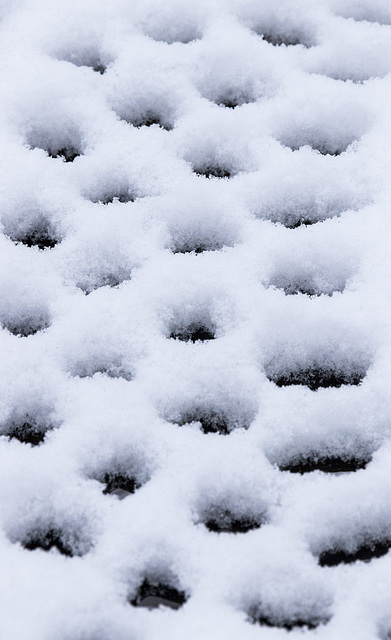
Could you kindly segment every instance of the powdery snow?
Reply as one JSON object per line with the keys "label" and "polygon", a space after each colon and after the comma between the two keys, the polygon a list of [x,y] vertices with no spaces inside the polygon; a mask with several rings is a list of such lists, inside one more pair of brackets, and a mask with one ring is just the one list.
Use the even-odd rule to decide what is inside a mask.
{"label": "powdery snow", "polygon": [[93,1],[3,0],[0,4],[0,223],[0,638],[6,640],[250,640],[294,638],[385,640],[391,637],[391,460],[390,201],[391,6],[387,0],[127,0]]}

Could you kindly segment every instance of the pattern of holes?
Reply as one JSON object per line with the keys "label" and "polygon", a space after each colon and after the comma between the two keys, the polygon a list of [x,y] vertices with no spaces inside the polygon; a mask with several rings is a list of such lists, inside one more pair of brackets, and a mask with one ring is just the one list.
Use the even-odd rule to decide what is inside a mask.
{"label": "pattern of holes", "polygon": [[[1,616],[10,640],[20,640],[28,627],[31,638],[169,638],[247,640],[259,635],[308,632],[320,626],[324,638],[364,637],[357,622],[366,617],[367,628],[391,627],[388,568],[391,524],[391,501],[387,484],[390,433],[388,288],[389,244],[387,91],[390,80],[389,9],[381,2],[338,0],[264,2],[158,2],[72,3],[53,12],[47,1],[21,2],[2,7],[1,136],[3,148],[0,224],[0,460],[0,551],[5,584]],[[50,411],[34,409],[35,397],[50,398]],[[351,581],[337,568],[350,563]],[[378,583],[384,586],[382,599],[375,602]]]}

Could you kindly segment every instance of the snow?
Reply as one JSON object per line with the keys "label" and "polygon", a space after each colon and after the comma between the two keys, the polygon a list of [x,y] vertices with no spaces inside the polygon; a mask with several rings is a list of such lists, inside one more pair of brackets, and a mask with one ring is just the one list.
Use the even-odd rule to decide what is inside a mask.
{"label": "snow", "polygon": [[[391,135],[388,112],[391,93],[391,12],[388,0],[260,0],[63,2],[7,0],[0,3],[0,176],[0,565],[0,638],[39,640],[243,640],[297,638],[385,640],[391,635],[391,536],[389,464],[391,460],[389,238]],[[186,599],[180,608],[136,606],[145,580],[166,599],[176,591]],[[363,549],[373,554],[381,542],[385,553],[369,562],[348,560]],[[320,562],[323,553],[340,552],[336,567]]]}

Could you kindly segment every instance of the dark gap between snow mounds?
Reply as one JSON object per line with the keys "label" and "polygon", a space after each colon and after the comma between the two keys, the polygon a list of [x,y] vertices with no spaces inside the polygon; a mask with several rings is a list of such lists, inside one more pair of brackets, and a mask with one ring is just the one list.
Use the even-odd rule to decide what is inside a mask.
{"label": "dark gap between snow mounds", "polygon": [[291,269],[288,269],[286,265],[280,265],[270,276],[265,284],[269,287],[273,287],[284,291],[286,295],[295,295],[302,294],[311,297],[318,297],[324,295],[331,297],[334,293],[343,292],[346,287],[348,278],[351,274],[346,274],[340,273],[336,274],[332,273],[325,273],[326,269],[322,270],[321,266],[312,266],[313,274],[307,269],[300,272],[300,267]]}
{"label": "dark gap between snow mounds", "polygon": [[80,156],[81,154],[80,150],[79,150],[74,147],[67,147],[57,148],[49,147],[46,151],[49,157],[54,158],[61,158],[65,163],[74,162],[75,158]]}
{"label": "dark gap between snow mounds", "polygon": [[216,97],[212,100],[216,105],[221,107],[231,109],[235,109],[246,104],[255,103],[257,99],[250,95],[250,93],[240,92],[236,90],[229,90],[229,88],[226,92],[222,93]]}
{"label": "dark gap between snow mounds", "polygon": [[301,367],[295,370],[289,370],[285,372],[270,372],[266,371],[267,378],[279,387],[293,386],[307,386],[311,391],[316,391],[321,388],[338,388],[345,385],[354,386],[358,386],[366,376],[366,369],[362,368],[358,368],[354,370],[336,367],[334,368],[318,366],[311,366],[307,367]]}
{"label": "dark gap between snow mounds", "polygon": [[354,551],[348,551],[344,549],[334,547],[331,549],[321,552],[318,557],[319,565],[323,567],[333,567],[342,564],[351,564],[357,562],[357,561],[368,562],[375,558],[379,558],[387,554],[391,546],[391,540],[384,540],[382,541],[370,541],[361,545]]}
{"label": "dark gap between snow mounds", "polygon": [[287,471],[293,473],[305,474],[315,471],[320,471],[326,473],[337,474],[355,472],[362,469],[365,469],[372,457],[362,458],[343,456],[320,456],[316,455],[310,456],[306,455],[305,457],[297,458],[291,461],[278,465],[278,468],[282,471]]}
{"label": "dark gap between snow mounds", "polygon": [[91,69],[102,76],[107,70],[108,62],[107,56],[102,56],[97,47],[93,46],[89,49],[69,50],[58,55],[56,59],[60,61],[66,61],[78,67],[86,67]]}
{"label": "dark gap between snow mounds", "polygon": [[149,110],[144,113],[130,118],[122,117],[121,119],[128,123],[136,128],[149,127],[156,125],[160,128],[170,132],[174,127],[174,123],[162,115],[150,110]]}
{"label": "dark gap between snow mounds", "polygon": [[28,247],[38,247],[39,250],[52,249],[61,241],[61,239],[50,222],[47,217],[42,215],[30,222],[26,222],[4,232],[12,241],[18,244],[23,244]]}
{"label": "dark gap between snow mounds", "polygon": [[204,510],[200,521],[210,532],[219,533],[230,533],[234,534],[243,533],[247,533],[248,531],[260,528],[266,521],[264,514],[257,516],[250,514],[243,514],[235,513],[231,510],[223,507],[214,506]]}
{"label": "dark gap between snow mounds", "polygon": [[214,251],[218,251],[227,246],[223,243],[220,243],[216,241],[210,241],[210,244],[206,241],[197,243],[197,242],[183,240],[182,244],[179,241],[173,244],[171,249],[174,254],[181,253],[183,254],[188,253],[193,253],[197,255],[207,252]]}
{"label": "dark gap between snow mounds", "polygon": [[209,406],[198,406],[196,403],[195,406],[181,410],[178,417],[174,422],[180,426],[189,425],[193,423],[200,423],[201,431],[205,434],[213,434],[228,435],[233,431],[240,428],[248,429],[255,416],[253,412],[244,410],[240,411],[235,410],[235,414],[226,409]]}
{"label": "dark gap between snow mounds", "polygon": [[26,314],[20,313],[18,317],[0,317],[0,325],[12,334],[18,337],[28,337],[49,328],[51,320],[49,313],[43,310],[41,313],[31,314]]}
{"label": "dark gap between snow mounds", "polygon": [[234,174],[231,168],[225,167],[224,165],[214,164],[207,164],[205,165],[193,165],[193,171],[196,175],[204,177],[208,179],[214,178],[223,179],[227,179],[231,178]]}
{"label": "dark gap between snow mounds", "polygon": [[71,529],[67,526],[62,527],[55,524],[48,523],[47,526],[38,523],[35,527],[31,528],[27,533],[18,540],[24,549],[31,551],[38,550],[42,550],[47,552],[55,549],[61,554],[68,557],[83,556],[91,549],[92,545],[90,541],[79,531]]}
{"label": "dark gap between snow mounds", "polygon": [[310,48],[316,45],[314,36],[308,33],[307,29],[301,28],[298,26],[295,28],[284,28],[284,26],[273,25],[269,24],[269,25],[259,23],[252,26],[251,30],[265,41],[270,44],[277,47],[286,46],[284,47],[298,46],[300,45],[306,48]]}
{"label": "dark gap between snow mounds", "polygon": [[215,339],[214,332],[209,328],[201,324],[192,324],[187,327],[174,329],[170,334],[170,339],[173,339],[188,342],[206,342]]}
{"label": "dark gap between snow mounds", "polygon": [[265,611],[262,611],[262,607],[252,607],[249,612],[248,620],[252,623],[262,626],[284,629],[290,631],[297,629],[308,630],[314,630],[322,624],[326,624],[329,620],[324,617],[313,616],[299,617],[294,617],[290,618],[276,614],[270,614]]}
{"label": "dark gap between snow mounds", "polygon": [[40,420],[26,414],[22,419],[12,419],[6,422],[1,428],[0,435],[8,437],[8,439],[15,439],[22,443],[29,444],[33,446],[37,446],[43,443],[47,433],[57,427],[59,425],[40,423]]}
{"label": "dark gap between snow mounds", "polygon": [[108,190],[103,194],[99,196],[91,198],[90,199],[92,202],[107,205],[114,202],[117,202],[125,204],[126,203],[136,201],[137,195],[130,191],[125,189],[124,190],[118,189],[120,190]]}
{"label": "dark gap between snow mounds", "polygon": [[38,549],[49,551],[54,548],[61,554],[70,557],[75,555],[71,544],[66,539],[60,529],[53,528],[45,531],[39,531],[31,532],[21,543],[24,548],[31,551]]}
{"label": "dark gap between snow mounds", "polygon": [[103,481],[106,485],[103,491],[103,494],[116,496],[121,500],[132,494],[143,485],[139,482],[137,478],[123,473],[109,473],[104,474]]}
{"label": "dark gap between snow mounds", "polygon": [[186,593],[177,589],[170,584],[159,580],[155,580],[152,578],[145,578],[144,580],[137,590],[135,597],[129,600],[131,605],[137,607],[145,607],[149,609],[154,609],[162,606],[170,608],[175,610],[180,608],[187,600]]}

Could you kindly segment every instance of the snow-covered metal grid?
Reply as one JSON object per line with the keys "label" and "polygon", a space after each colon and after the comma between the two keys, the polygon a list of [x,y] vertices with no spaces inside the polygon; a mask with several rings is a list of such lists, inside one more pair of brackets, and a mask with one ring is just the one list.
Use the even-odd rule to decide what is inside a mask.
{"label": "snow-covered metal grid", "polygon": [[391,9],[388,0],[179,0],[89,1],[3,0],[0,5],[1,102],[0,369],[0,637],[9,640],[244,640],[305,637],[330,639],[385,640],[391,632],[390,349],[390,129]]}

